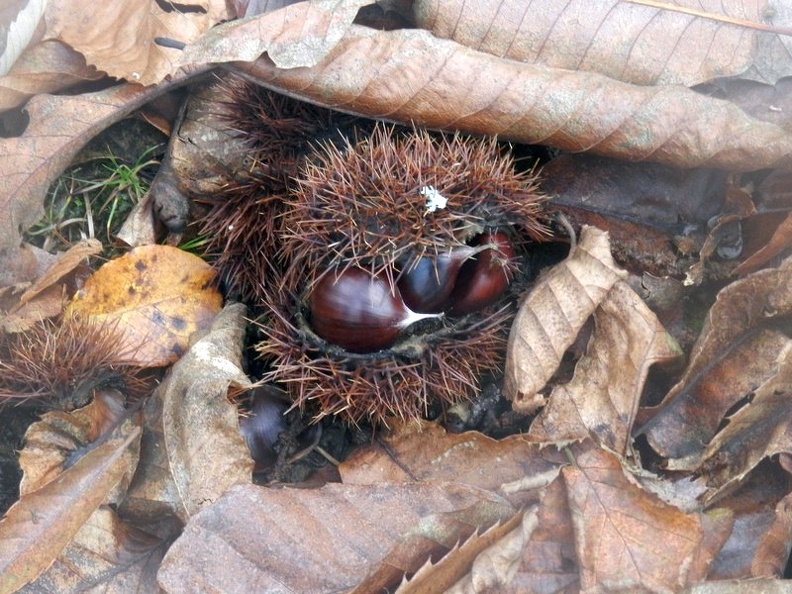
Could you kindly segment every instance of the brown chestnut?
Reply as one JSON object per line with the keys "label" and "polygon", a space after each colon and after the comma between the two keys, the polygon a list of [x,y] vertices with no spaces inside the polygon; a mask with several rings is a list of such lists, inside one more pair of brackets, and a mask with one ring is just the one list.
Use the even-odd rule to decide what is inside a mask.
{"label": "brown chestnut", "polygon": [[415,313],[406,306],[397,287],[393,286],[387,279],[358,268],[350,268],[338,274],[328,273],[321,278],[313,289],[309,297],[310,324],[315,333],[329,342],[352,352],[371,352],[392,346],[402,330],[422,319],[438,317],[443,314]]}
{"label": "brown chestnut", "polygon": [[503,294],[508,286],[510,273],[509,264],[517,255],[508,237],[504,232],[490,231],[482,234],[479,238],[479,244],[490,248],[477,255],[464,263],[459,272],[452,296],[452,304],[448,313],[455,315],[462,315],[480,310],[498,300]]}
{"label": "brown chestnut", "polygon": [[464,264],[480,252],[493,249],[494,245],[479,243],[479,246],[461,246],[450,251],[441,253],[434,257],[426,256],[420,258],[413,266],[402,273],[398,281],[398,286],[405,304],[414,311],[422,313],[437,313],[447,309],[460,272]]}
{"label": "brown chestnut", "polygon": [[398,286],[405,304],[416,312],[427,313],[437,313],[444,309],[452,292],[460,269],[465,260],[472,256],[477,251],[473,247],[462,247],[449,252],[440,253],[435,257],[425,256],[418,259],[413,266],[403,271],[398,280]]}

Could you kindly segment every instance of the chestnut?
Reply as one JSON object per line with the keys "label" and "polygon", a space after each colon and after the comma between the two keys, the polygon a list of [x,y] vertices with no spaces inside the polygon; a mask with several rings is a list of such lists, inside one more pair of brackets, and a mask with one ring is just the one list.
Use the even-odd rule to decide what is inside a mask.
{"label": "chestnut", "polygon": [[421,313],[412,312],[404,302],[398,288],[390,283],[387,279],[358,268],[350,268],[338,273],[327,273],[318,281],[309,296],[310,325],[316,334],[331,343],[351,352],[362,353],[377,351],[392,346],[403,329],[422,319],[438,317],[443,314]]}
{"label": "chestnut", "polygon": [[488,231],[479,236],[479,242],[481,247],[490,247],[464,263],[459,272],[452,296],[452,301],[449,313],[453,315],[463,315],[480,310],[498,300],[507,289],[510,279],[510,270],[509,266],[516,256],[515,250],[506,234],[498,231]]}
{"label": "chestnut", "polygon": [[481,252],[498,248],[490,242],[483,242],[479,240],[477,246],[460,246],[448,252],[439,253],[436,257],[425,256],[420,258],[413,266],[402,273],[398,281],[398,286],[406,305],[414,311],[422,313],[437,313],[447,309],[455,289],[460,271],[465,263]]}
{"label": "chestnut", "polygon": [[477,252],[476,248],[464,246],[450,251],[439,254],[435,257],[425,256],[420,258],[410,267],[403,271],[398,280],[398,286],[405,304],[414,311],[422,313],[437,313],[443,311],[451,295],[460,269],[465,261]]}

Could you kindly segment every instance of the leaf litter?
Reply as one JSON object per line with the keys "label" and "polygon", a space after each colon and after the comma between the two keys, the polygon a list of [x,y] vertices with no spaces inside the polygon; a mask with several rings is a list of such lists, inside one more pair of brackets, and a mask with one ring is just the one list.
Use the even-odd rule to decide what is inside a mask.
{"label": "leaf litter", "polygon": [[[722,283],[682,375],[677,330],[690,327],[667,314],[693,294],[680,283],[670,291],[664,315],[653,313],[636,294],[635,271],[614,265],[607,231],[633,228],[598,207],[570,257],[541,275],[513,327],[506,389],[518,408],[536,415],[528,433],[495,439],[474,431],[448,435],[435,423],[392,427],[358,449],[337,469],[340,477],[320,488],[265,488],[249,484],[252,466],[229,395],[251,386],[242,361],[243,312],[234,305],[220,312],[219,295],[208,292],[191,328],[153,354],[134,342],[142,365],[174,364],[159,389],[141,408],[142,428],[120,431],[141,443],[139,455],[121,437],[101,438],[117,428],[79,419],[78,411],[47,417],[29,434],[25,477],[37,483],[0,522],[0,546],[12,547],[1,558],[19,568],[2,591],[41,587],[72,589],[126,579],[128,588],[182,591],[187,583],[244,592],[288,583],[299,592],[388,586],[397,591],[474,591],[485,586],[539,591],[637,589],[662,592],[704,587],[704,581],[779,576],[787,560],[791,535],[785,473],[789,465],[788,260],[779,260],[789,242],[783,222],[769,235],[751,221],[784,220],[789,207],[781,198],[770,213],[744,211],[737,217],[698,221],[697,235],[675,234],[657,223],[645,245],[665,245],[667,258],[707,252],[698,262],[673,262],[675,273],[693,270],[696,284]],[[147,24],[130,33],[107,11],[95,12],[93,32],[120,36],[137,47],[120,60],[99,50],[98,36],[75,38],[72,17],[49,13],[50,36],[70,40],[87,67],[62,54],[62,66],[85,80],[100,68],[129,81],[96,93],[34,98],[28,108],[31,124],[20,137],[0,138],[1,208],[6,214],[2,261],[17,263],[19,232],[36,220],[47,187],[91,135],[191,75],[176,68],[220,61],[271,88],[350,113],[607,155],[628,161],[650,159],[680,167],[720,167],[735,173],[790,166],[789,118],[767,101],[750,110],[735,84],[724,85],[723,99],[684,88],[727,73],[783,86],[789,58],[770,60],[786,42],[778,34],[747,29],[728,21],[742,5],[728,2],[722,20],[613,1],[545,6],[529,18],[510,2],[482,2],[473,10],[458,3],[414,2],[416,29],[375,30],[354,22],[362,1],[306,2],[199,34],[230,15],[213,4],[200,3],[200,12],[173,15],[157,33],[188,44],[184,53],[151,43],[155,34]],[[65,259],[49,279],[32,272],[10,294],[57,316],[55,297],[76,264]],[[1,106],[55,89],[24,74],[31,63],[24,54],[0,84]],[[752,252],[730,251],[723,237],[741,222]],[[572,379],[561,381],[558,371],[573,349],[579,349]],[[677,381],[661,394],[651,395],[659,368]],[[119,299],[114,311],[137,310],[153,321],[146,304]],[[622,22],[627,54],[604,36]],[[24,329],[34,315],[15,309],[14,328]],[[105,281],[107,290],[131,287],[114,272]],[[730,47],[730,51],[705,53],[703,39]],[[47,520],[32,527],[24,516],[28,507]],[[73,466],[59,442],[84,454]],[[78,431],[65,441],[55,437],[63,423]],[[140,17],[142,8],[122,5],[119,14]],[[719,248],[737,261],[720,270]],[[596,257],[578,262],[596,236]],[[89,569],[76,577],[64,569],[81,563]],[[103,297],[86,309],[105,316]],[[143,89],[135,81],[158,83],[167,77],[174,81]],[[739,16],[759,21],[765,14],[756,10]],[[175,539],[160,565],[163,541]],[[87,537],[93,531],[114,535],[104,540]],[[173,269],[161,276],[178,287]],[[651,204],[636,197],[637,213]],[[672,202],[670,216],[685,216]],[[404,13],[405,2],[387,5]],[[444,97],[440,107],[426,97]]]}

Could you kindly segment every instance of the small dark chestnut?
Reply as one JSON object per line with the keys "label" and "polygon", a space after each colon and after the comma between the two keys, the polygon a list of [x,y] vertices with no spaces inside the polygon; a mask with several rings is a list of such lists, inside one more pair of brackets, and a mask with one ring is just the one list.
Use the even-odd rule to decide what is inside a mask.
{"label": "small dark chestnut", "polygon": [[405,304],[414,311],[422,313],[437,313],[443,311],[452,293],[460,269],[465,261],[478,252],[477,248],[464,246],[457,248],[449,252],[443,252],[434,257],[428,256],[421,257],[413,266],[403,271],[398,280],[398,286]]}
{"label": "small dark chestnut", "polygon": [[464,263],[459,272],[452,296],[452,303],[448,313],[455,315],[462,315],[480,310],[498,300],[507,289],[510,279],[510,270],[509,266],[516,256],[515,250],[506,234],[498,231],[490,231],[482,234],[479,238],[479,246],[490,247]]}
{"label": "small dark chestnut", "polygon": [[403,329],[422,319],[438,317],[443,314],[419,313],[413,312],[405,304],[397,287],[392,286],[387,279],[358,268],[350,268],[338,274],[328,273],[321,278],[313,289],[309,297],[310,325],[315,333],[329,342],[352,352],[362,353],[376,351],[392,346]]}

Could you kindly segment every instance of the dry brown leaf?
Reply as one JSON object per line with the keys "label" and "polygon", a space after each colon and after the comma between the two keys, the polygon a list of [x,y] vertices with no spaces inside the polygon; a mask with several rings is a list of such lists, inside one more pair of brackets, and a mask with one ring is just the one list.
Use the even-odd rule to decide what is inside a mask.
{"label": "dry brown leaf", "polygon": [[652,312],[624,281],[616,283],[594,313],[595,329],[584,356],[577,364],[574,377],[569,383],[555,387],[548,398],[548,403],[531,425],[529,435],[541,442],[559,442],[579,440],[589,436],[606,449],[625,456],[631,451],[631,432],[643,386],[650,367],[655,363],[672,361],[682,356],[682,351],[676,342],[665,330]]}
{"label": "dry brown leaf", "polygon": [[61,552],[123,477],[130,470],[124,455],[126,451],[140,436],[140,430],[136,428],[126,436],[110,440],[96,447],[59,476],[39,489],[26,495],[10,508],[0,524],[0,592],[12,592],[34,579],[46,569]]}
{"label": "dry brown leaf", "polygon": [[690,465],[705,476],[711,488],[704,499],[709,504],[734,489],[745,480],[746,475],[764,459],[779,453],[792,453],[792,412],[788,403],[792,395],[792,359],[789,355],[790,348],[787,344],[787,355],[779,362],[776,374],[754,390],[751,402],[729,417],[727,426],[712,438],[698,460]]}
{"label": "dry brown leaf", "polygon": [[792,214],[787,214],[781,223],[776,228],[768,242],[764,246],[742,262],[735,268],[734,273],[738,278],[761,268],[773,258],[785,251],[792,242]]}
{"label": "dry brown leaf", "polygon": [[0,9],[0,76],[5,75],[31,41],[35,38],[38,29],[39,23],[43,17],[47,4],[47,0],[9,1]]}
{"label": "dry brown leaf", "polygon": [[19,106],[32,96],[43,93],[53,93],[79,83],[99,79],[105,75],[93,67],[87,65],[83,56],[59,41],[49,40],[40,42],[28,48],[16,62],[10,72],[0,78],[0,112]]}
{"label": "dry brown leaf", "polygon": [[87,62],[114,77],[145,85],[152,85],[175,73],[178,68],[175,64],[181,54],[178,50],[161,46],[155,42],[155,38],[168,38],[188,44],[217,23],[230,18],[224,0],[199,0],[189,5],[182,5],[178,8],[160,4],[154,0],[102,3],[89,6],[78,0],[50,0],[45,17],[47,25],[45,39],[58,39],[86,56]]}
{"label": "dry brown leaf", "polygon": [[762,270],[732,283],[720,291],[691,354],[689,366],[641,431],[645,433],[652,447],[667,458],[690,458],[694,461],[706,446],[729,408],[775,375],[778,360],[783,359],[782,353],[789,349],[789,339],[780,333],[765,329],[775,320],[781,319],[792,311],[792,258],[787,258],[778,268]]}
{"label": "dry brown leaf", "polygon": [[86,592],[93,588],[97,591],[110,592],[156,592],[156,567],[164,552],[161,540],[123,523],[112,508],[103,504],[90,517],[57,559],[38,579],[19,590],[18,594],[40,594],[44,592]]}
{"label": "dry brown leaf", "polygon": [[124,517],[133,518],[141,525],[163,537],[175,536],[190,516],[203,506],[218,498],[231,484],[250,481],[253,463],[239,431],[237,409],[226,399],[230,385],[245,386],[250,385],[240,368],[240,338],[244,331],[244,306],[233,304],[226,307],[216,318],[211,330],[191,347],[182,359],[174,365],[169,374],[144,408],[144,432],[139,465],[126,499],[121,506]]}
{"label": "dry brown leaf", "polygon": [[257,59],[265,52],[278,67],[287,69],[313,67],[336,46],[351,25],[360,7],[370,3],[366,0],[315,0],[311,2],[299,2],[258,17],[231,22],[217,27],[186,48],[182,54],[179,64],[185,66],[240,61],[249,62]]}
{"label": "dry brown leaf", "polygon": [[[396,594],[461,594],[467,592],[479,592],[486,588],[507,587],[514,576],[526,543],[537,523],[535,508],[517,514],[510,520],[502,524],[497,524],[482,534],[476,533],[437,562],[430,560],[396,590]],[[360,586],[354,592],[362,593],[372,591]]]}
{"label": "dry brown leaf", "polygon": [[174,365],[154,396],[163,399],[162,417],[164,445],[173,479],[180,497],[179,515],[185,520],[216,500],[233,484],[250,482],[254,464],[239,429],[237,407],[227,399],[230,387],[248,388],[252,384],[241,369],[242,349],[245,331],[244,308],[241,304],[233,304],[226,307],[216,318],[207,334],[191,346],[186,355]]}
{"label": "dry brown leaf", "polygon": [[[485,0],[473,3],[462,0],[417,0],[414,9],[418,26],[429,30],[439,37],[451,39],[469,47],[501,57],[558,68],[596,72],[617,80],[643,85],[679,84],[689,86],[708,82],[715,78],[741,75],[756,63],[764,64],[763,53],[773,51],[772,45],[783,45],[784,39],[778,34],[753,30],[735,23],[673,11],[678,6],[706,11],[707,7],[697,0],[683,0],[669,4],[668,8],[635,4],[618,0],[584,0],[527,4],[516,0]],[[765,17],[761,3],[735,1],[716,4],[714,17],[735,18],[762,24]],[[792,74],[792,62],[788,51],[768,72],[764,82],[774,83],[778,77]],[[776,14],[772,20],[774,27],[785,27],[784,15]]]}
{"label": "dry brown leaf", "polygon": [[[72,464],[74,460],[87,446],[114,429],[120,422],[119,433],[129,434],[133,427],[140,427],[140,418],[125,411],[123,396],[112,390],[104,390],[95,392],[94,400],[86,406],[71,412],[53,411],[43,414],[40,420],[32,424],[25,433],[24,446],[19,454],[19,465],[24,474],[19,487],[21,495],[37,490],[56,478],[63,471],[66,464]],[[122,499],[131,479],[131,469],[135,468],[140,453],[136,443],[126,449],[124,456],[130,473],[121,480],[115,492],[108,497],[107,502],[117,503]]]}
{"label": "dry brown leaf", "polygon": [[[496,440],[474,431],[451,435],[436,424],[424,421],[402,423],[379,435],[376,443],[356,449],[338,468],[344,484],[359,484],[394,483],[433,480],[443,480],[472,485],[504,494],[516,505],[526,502],[526,494],[513,494],[514,483],[525,477],[540,478],[547,484],[553,480],[566,459],[561,455],[529,443],[521,436],[516,435]],[[545,485],[535,482],[534,489]],[[492,464],[493,459],[498,460],[497,466]]]}
{"label": "dry brown leaf", "polygon": [[562,471],[568,494],[580,571],[581,592],[589,592],[614,590],[623,591],[646,590],[656,592],[674,592],[705,577],[707,563],[702,561],[702,556],[711,559],[716,551],[701,551],[704,540],[701,518],[696,514],[685,514],[643,490],[629,478],[614,455],[593,448],[576,455],[576,464],[565,467]]}
{"label": "dry brown leaf", "polygon": [[519,568],[512,582],[512,587],[515,592],[541,592],[546,593],[567,592],[571,594],[579,591],[579,572],[574,545],[574,535],[564,482],[560,477],[548,486],[543,495],[537,515],[538,523],[526,545]]}
{"label": "dry brown leaf", "polygon": [[41,217],[43,200],[51,183],[72,160],[82,146],[101,130],[121,119],[146,102],[169,89],[168,84],[148,89],[130,84],[112,87],[103,91],[73,96],[54,97],[46,95],[36,96],[25,106],[31,120],[22,137],[0,138],[0,201],[0,250],[16,247],[19,241],[19,232],[26,230]]}
{"label": "dry brown leaf", "polygon": [[222,297],[215,287],[215,272],[211,266],[196,256],[174,247],[155,245],[135,248],[126,254],[105,264],[86,281],[84,287],[76,293],[65,313],[95,323],[112,324],[123,338],[118,350],[119,358],[124,362],[133,362],[143,366],[164,366],[177,360],[186,351],[192,332],[208,328],[222,304]]}
{"label": "dry brown leaf", "polygon": [[354,24],[323,60],[312,68],[280,69],[266,56],[251,64],[235,64],[239,69],[260,80],[263,85],[312,102],[369,117],[498,137],[528,144],[546,144],[570,151],[588,151],[629,160],[652,160],[688,168],[708,166],[739,170],[792,166],[792,135],[780,126],[755,119],[734,105],[678,86],[646,87],[616,81],[595,73],[575,72],[521,63],[479,52],[420,30],[375,31]]}
{"label": "dry brown leaf", "polygon": [[679,591],[683,594],[753,594],[760,592],[763,594],[787,594],[789,587],[788,580],[770,579],[747,579],[745,580],[737,580],[709,581],[691,586]]}
{"label": "dry brown leaf", "polygon": [[51,256],[53,261],[17,299],[8,301],[3,308],[8,312],[0,316],[0,327],[9,332],[19,332],[27,330],[42,320],[58,316],[63,312],[67,293],[68,277],[73,277],[76,271],[80,269],[86,259],[101,252],[102,248],[101,243],[94,239],[87,239],[74,245],[68,250],[58,256]]}
{"label": "dry brown leaf", "polygon": [[762,532],[762,535],[755,550],[755,554],[752,560],[750,575],[754,577],[783,577],[789,557],[789,544],[792,540],[792,514],[790,514],[790,504],[792,504],[792,495],[788,494],[774,507],[772,522],[768,529]]}
{"label": "dry brown leaf", "polygon": [[183,526],[184,507],[169,465],[162,422],[162,398],[152,397],[147,400],[143,409],[143,435],[141,441],[140,459],[134,476],[126,497],[119,507],[119,511],[123,516],[142,528],[167,540],[171,540],[179,534]]}
{"label": "dry brown leaf", "polygon": [[579,242],[566,260],[555,266],[541,278],[521,305],[510,331],[503,389],[504,396],[512,400],[515,410],[528,413],[540,407],[546,401],[539,392],[555,372],[566,350],[574,341],[580,329],[615,283],[627,273],[617,268],[610,252],[607,234],[593,227],[584,227],[581,232]]}
{"label": "dry brown leaf", "polygon": [[397,586],[404,571],[417,571],[433,551],[447,551],[476,531],[513,517],[515,510],[504,500],[480,489],[451,483],[427,483],[383,484],[367,486],[328,484],[320,489],[268,488],[246,485],[233,486],[220,500],[194,517],[166,555],[158,576],[160,586],[167,592],[201,591],[248,592],[268,592],[283,591],[316,592],[346,591],[356,586],[372,569],[380,567],[398,577]]}
{"label": "dry brown leaf", "polygon": [[734,525],[708,569],[708,580],[737,579],[782,574],[787,561],[788,553],[790,518],[788,513],[789,487],[787,478],[780,473],[777,464],[764,464],[764,472],[755,472],[735,491],[718,501],[718,508],[731,512]]}

